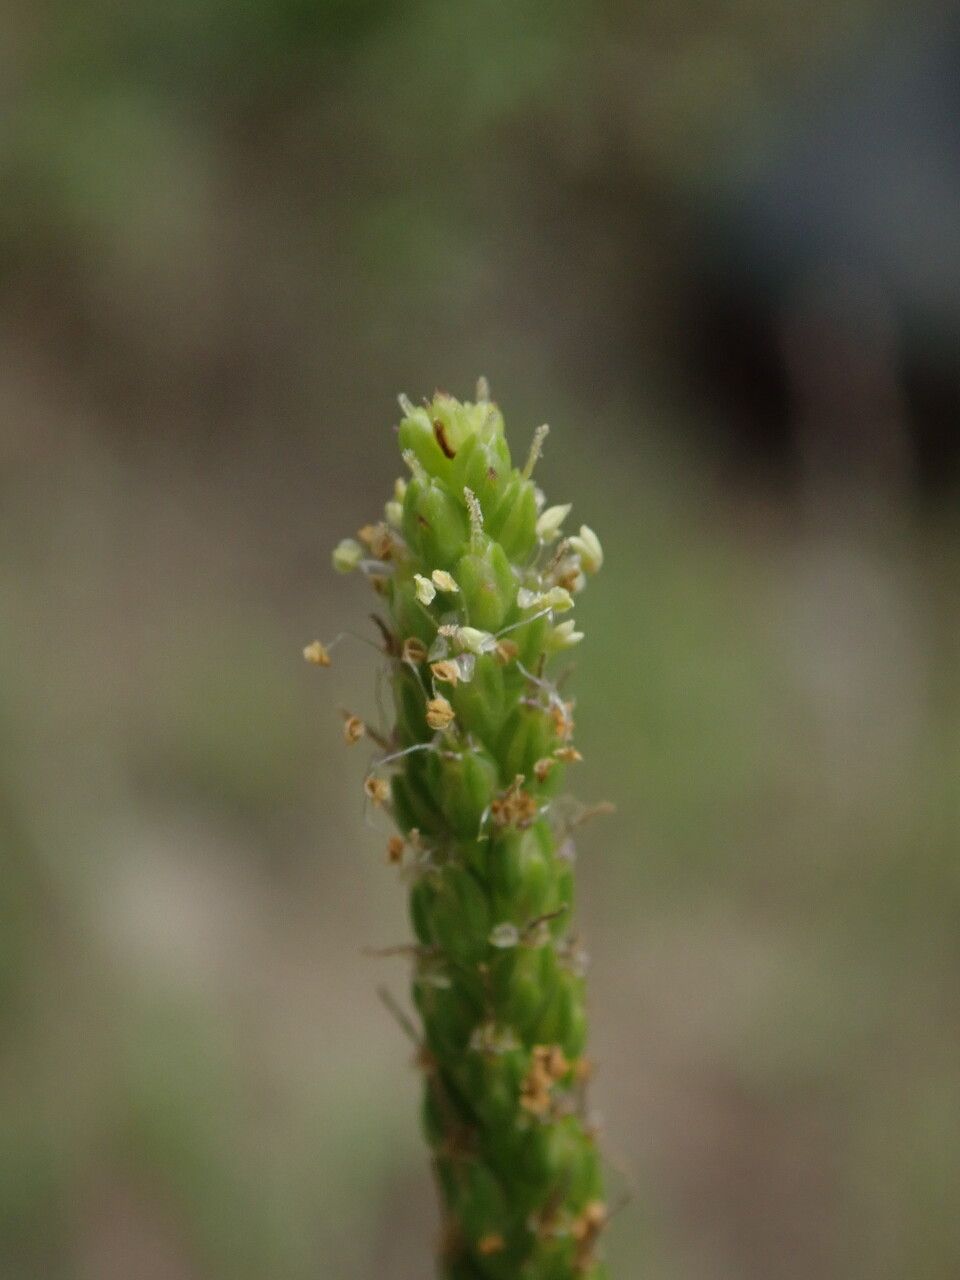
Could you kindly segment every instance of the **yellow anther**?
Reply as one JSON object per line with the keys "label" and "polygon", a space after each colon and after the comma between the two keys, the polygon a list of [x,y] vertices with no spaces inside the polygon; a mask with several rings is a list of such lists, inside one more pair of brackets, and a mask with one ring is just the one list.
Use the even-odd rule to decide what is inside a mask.
{"label": "yellow anther", "polygon": [[390,798],[390,786],[388,782],[371,773],[364,780],[364,790],[366,795],[375,806],[380,807],[385,806]]}
{"label": "yellow anther", "polygon": [[315,640],[306,646],[303,650],[303,657],[309,663],[321,667],[330,667],[332,664],[328,650],[319,640]]}
{"label": "yellow anther", "polygon": [[347,715],[345,718],[343,731],[344,739],[348,745],[353,745],[365,736],[366,732],[366,726],[363,720],[359,717],[355,715]]}
{"label": "yellow anther", "polygon": [[440,695],[427,701],[426,721],[430,728],[437,730],[443,730],[449,727],[455,717],[453,709],[447,699]]}

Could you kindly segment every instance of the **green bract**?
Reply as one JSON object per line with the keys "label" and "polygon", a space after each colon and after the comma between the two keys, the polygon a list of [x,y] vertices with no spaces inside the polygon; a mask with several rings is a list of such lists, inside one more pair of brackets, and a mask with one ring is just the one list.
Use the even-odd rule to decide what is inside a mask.
{"label": "green bract", "polygon": [[603,563],[600,542],[587,526],[567,537],[562,530],[570,506],[547,507],[531,476],[547,429],[540,428],[522,470],[512,465],[501,414],[481,383],[473,405],[439,392],[421,408],[401,398],[400,449],[410,475],[396,484],[381,521],[340,543],[333,556],[337,570],[364,572],[386,606],[382,629],[391,671],[395,722],[388,734],[348,720],[347,741],[367,735],[383,746],[364,783],[369,803],[390,812],[401,834],[390,837],[389,856],[410,882],[410,913],[416,940],[412,996],[423,1023],[424,1120],[444,1212],[439,1269],[450,1280],[600,1280],[599,1238],[606,1220],[598,1152],[585,1110],[583,959],[572,936],[572,807],[555,803],[567,765],[580,758],[572,744],[572,708],[552,681],[550,661],[583,638],[568,614],[587,577]]}

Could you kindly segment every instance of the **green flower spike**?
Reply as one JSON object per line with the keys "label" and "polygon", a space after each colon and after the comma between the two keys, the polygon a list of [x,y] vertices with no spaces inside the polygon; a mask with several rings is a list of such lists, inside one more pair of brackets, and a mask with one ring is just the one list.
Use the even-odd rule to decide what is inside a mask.
{"label": "green flower spike", "polygon": [[565,536],[569,505],[546,506],[531,477],[547,431],[540,427],[523,469],[513,467],[502,416],[481,379],[473,405],[439,392],[421,408],[401,397],[400,450],[410,476],[395,485],[383,522],[366,526],[334,551],[334,568],[363,572],[386,604],[390,620],[380,621],[391,671],[396,720],[391,734],[366,731],[383,749],[363,781],[367,804],[390,813],[399,830],[388,842],[388,858],[411,884],[410,909],[416,940],[412,996],[424,1027],[418,1061],[425,1075],[424,1117],[443,1213],[439,1274],[451,1280],[603,1280],[599,1241],[607,1219],[596,1140],[587,1118],[583,957],[571,932],[573,902],[571,808],[554,803],[567,765],[581,758],[572,743],[572,704],[562,698],[550,675],[550,657],[583,639],[569,615],[577,594],[603,561],[599,540],[589,527]]}

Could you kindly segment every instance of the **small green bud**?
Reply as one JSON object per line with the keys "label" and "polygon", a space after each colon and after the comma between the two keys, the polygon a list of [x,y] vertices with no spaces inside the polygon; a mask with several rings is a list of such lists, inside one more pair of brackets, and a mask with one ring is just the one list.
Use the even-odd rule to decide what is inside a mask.
{"label": "small green bud", "polygon": [[442,819],[431,794],[424,786],[421,778],[413,772],[394,775],[390,783],[392,805],[397,824],[405,834],[415,829],[429,836],[439,837],[443,832]]}
{"label": "small green bud", "polygon": [[[461,451],[474,449],[477,441],[491,447],[503,438],[503,421],[499,411],[489,403],[463,404],[445,393],[439,391],[425,407],[416,408],[407,400],[400,401],[405,414],[399,428],[400,449],[411,451],[429,474],[447,481],[464,470],[462,461],[458,473],[453,465]],[[495,456],[502,462],[504,455],[499,449]]]}
{"label": "small green bud", "polygon": [[559,971],[554,952],[550,947],[528,948],[523,946],[500,952],[490,964],[489,988],[491,1001],[497,1018],[505,1024],[514,1027],[527,1043],[533,1043],[534,1033],[545,1006],[545,992],[551,990]]}
{"label": "small green bud", "polygon": [[511,1125],[515,1117],[518,1096],[527,1067],[527,1053],[519,1046],[512,1048],[504,1048],[497,1052],[476,1051],[468,1054],[464,1064],[464,1074],[468,1095],[478,1101],[478,1110],[488,1125]]}
{"label": "small green bud", "polygon": [[431,736],[425,723],[425,700],[422,688],[415,674],[407,668],[399,671],[395,679],[393,691],[397,720],[398,736],[404,745],[427,741]]}
{"label": "small green bud", "polygon": [[464,506],[435,481],[414,477],[408,485],[404,500],[402,531],[409,547],[417,553],[424,564],[432,567],[449,568],[461,554],[467,540],[468,528],[467,514]]}
{"label": "small green bud", "polygon": [[536,524],[538,520],[534,485],[514,473],[493,513],[486,516],[486,531],[500,543],[509,559],[518,563],[526,563],[537,545]]}
{"label": "small green bud", "polygon": [[517,592],[517,584],[513,569],[502,547],[498,543],[487,540],[484,548],[467,552],[457,564],[456,577],[460,585],[466,611],[472,625],[490,632],[499,630],[512,610]]}
{"label": "small green bud", "polygon": [[460,722],[470,724],[476,734],[485,745],[489,746],[497,740],[507,708],[503,669],[493,655],[484,652],[475,662],[471,681],[466,684],[461,684],[451,691],[450,698]]}
{"label": "small green bud", "polygon": [[551,628],[548,616],[542,613],[511,632],[511,638],[519,645],[519,659],[527,669],[536,669],[541,653],[546,649],[546,638]]}
{"label": "small green bud", "polygon": [[523,831],[506,830],[491,843],[488,878],[492,891],[493,916],[498,920],[510,921],[522,928],[560,905],[557,900],[553,861],[552,833],[544,822],[538,822]]}
{"label": "small green bud", "polygon": [[492,801],[498,781],[496,764],[486,752],[479,748],[460,752],[445,752],[430,759],[431,782],[434,794],[439,796],[441,810],[452,832],[459,838],[471,838],[476,841],[482,820]]}
{"label": "small green bud", "polygon": [[502,1189],[494,1175],[479,1162],[470,1162],[465,1167],[458,1189],[458,1205],[460,1222],[469,1240],[475,1242],[501,1232],[506,1226],[506,1206]]}
{"label": "small green bud", "polygon": [[558,742],[554,724],[549,714],[536,706],[521,705],[511,712],[504,725],[497,743],[497,753],[504,776],[511,779],[520,773],[531,780],[536,779],[536,767],[538,762],[551,756]]}
{"label": "small green bud", "polygon": [[407,411],[399,426],[398,435],[401,451],[412,454],[429,475],[443,477],[449,474],[449,460],[445,455],[438,440],[433,424],[427,409],[420,407],[416,408],[407,401],[404,407]]}
{"label": "small green bud", "polygon": [[469,439],[459,451],[451,469],[450,484],[461,491],[468,487],[477,497],[485,516],[495,508],[501,499],[512,474],[510,455],[506,441],[501,434],[485,440],[478,435]]}
{"label": "small green bud", "polygon": [[[482,1014],[482,1004],[473,999],[460,984],[439,985],[434,981],[418,981],[414,982],[413,997],[424,1023],[428,1047],[442,1060],[458,1059],[466,1052],[473,1028]],[[449,1111],[444,1122],[449,1125]]]}
{"label": "small green bud", "polygon": [[433,875],[434,895],[430,910],[430,920],[434,943],[455,963],[466,965],[477,962],[486,955],[488,948],[488,937],[492,923],[488,898],[474,873],[453,863],[448,863]]}
{"label": "small green bud", "polygon": [[583,979],[570,971],[561,969],[558,974],[552,998],[537,1024],[536,1036],[540,1041],[560,1044],[569,1057],[577,1057],[582,1053],[585,1023],[583,1013]]}
{"label": "small green bud", "polygon": [[414,885],[411,891],[409,902],[410,915],[415,935],[421,946],[427,947],[432,945],[433,940],[430,911],[435,893],[425,877],[421,877]]}

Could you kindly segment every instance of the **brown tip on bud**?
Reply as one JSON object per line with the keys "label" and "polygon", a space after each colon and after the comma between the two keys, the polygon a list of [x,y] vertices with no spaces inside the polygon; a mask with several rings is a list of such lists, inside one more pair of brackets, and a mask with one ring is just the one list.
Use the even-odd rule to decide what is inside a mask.
{"label": "brown tip on bud", "polygon": [[364,792],[371,802],[378,807],[386,806],[390,798],[390,788],[389,783],[373,774],[369,774],[364,780]]}
{"label": "brown tip on bud", "polygon": [[441,450],[448,459],[452,459],[456,456],[456,452],[452,447],[447,437],[445,425],[440,419],[436,419],[433,423],[434,435]]}
{"label": "brown tip on bud", "polygon": [[354,745],[364,737],[366,733],[366,726],[363,720],[355,715],[349,714],[345,716],[343,731],[344,740],[349,745]]}
{"label": "brown tip on bud", "polygon": [[477,1243],[477,1252],[482,1256],[490,1256],[502,1252],[505,1247],[505,1242],[502,1236],[498,1234],[489,1234],[480,1238]]}
{"label": "brown tip on bud", "polygon": [[454,719],[454,711],[447,699],[440,695],[427,701],[426,708],[426,721],[429,727],[436,730],[443,730],[448,728]]}
{"label": "brown tip on bud", "polygon": [[332,664],[330,655],[327,649],[319,640],[315,640],[306,646],[303,650],[303,656],[306,661],[311,664],[320,667],[330,667]]}
{"label": "brown tip on bud", "polygon": [[554,752],[556,759],[565,763],[575,763],[583,760],[582,753],[571,745],[556,748]]}
{"label": "brown tip on bud", "polygon": [[392,865],[398,865],[402,860],[405,847],[405,841],[400,835],[394,835],[389,838],[387,845],[387,854],[388,862]]}

